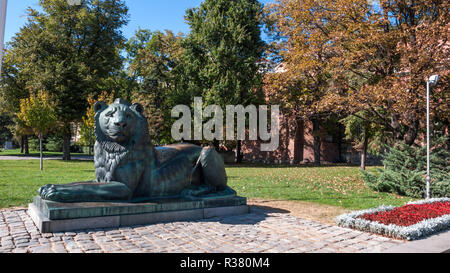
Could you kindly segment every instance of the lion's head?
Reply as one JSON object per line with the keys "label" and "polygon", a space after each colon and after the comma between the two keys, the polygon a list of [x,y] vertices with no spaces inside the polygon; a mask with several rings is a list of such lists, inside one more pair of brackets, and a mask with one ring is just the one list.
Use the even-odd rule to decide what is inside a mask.
{"label": "lion's head", "polygon": [[94,105],[95,115],[95,133],[96,137],[95,154],[95,161],[97,181],[102,182],[120,179],[115,172],[117,167],[130,161],[140,160],[146,158],[153,159],[153,149],[148,132],[147,120],[143,114],[143,108],[139,103],[131,104],[121,99],[117,99],[109,106],[103,102],[98,102]]}
{"label": "lion's head", "polygon": [[114,103],[108,106],[103,102],[97,102],[94,107],[95,113],[95,132],[97,141],[101,142],[116,143],[121,146],[128,147],[133,146],[143,137],[147,136],[147,131],[148,131],[146,119],[143,114],[143,107],[137,103],[131,104],[121,99],[116,99]]}

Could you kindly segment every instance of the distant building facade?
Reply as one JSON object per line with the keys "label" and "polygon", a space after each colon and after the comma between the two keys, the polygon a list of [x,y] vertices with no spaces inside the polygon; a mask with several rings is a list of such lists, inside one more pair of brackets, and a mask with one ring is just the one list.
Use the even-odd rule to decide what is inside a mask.
{"label": "distant building facade", "polygon": [[[335,130],[339,133],[330,134],[319,122],[318,128],[315,132],[312,120],[293,120],[281,115],[280,120],[280,144],[277,150],[270,152],[261,152],[260,147],[261,141],[252,141],[246,140],[242,142],[243,161],[247,162],[285,164],[306,164],[315,162],[315,151],[314,146],[319,144],[320,148],[320,164],[338,163],[360,164],[361,157],[361,153],[353,148],[352,144],[344,140],[343,128],[339,128],[342,124],[335,124],[336,128],[343,130]],[[381,165],[381,157],[368,154],[367,161],[367,165]],[[319,137],[315,139],[320,143],[315,144],[314,136]]]}

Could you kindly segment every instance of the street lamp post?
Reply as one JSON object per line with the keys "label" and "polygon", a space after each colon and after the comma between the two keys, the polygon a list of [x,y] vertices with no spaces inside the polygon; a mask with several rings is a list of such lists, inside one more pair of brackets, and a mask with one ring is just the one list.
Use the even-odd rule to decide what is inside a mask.
{"label": "street lamp post", "polygon": [[427,81],[427,166],[426,187],[426,199],[430,199],[430,90],[431,86],[432,86],[436,85],[439,78],[439,75],[432,75]]}

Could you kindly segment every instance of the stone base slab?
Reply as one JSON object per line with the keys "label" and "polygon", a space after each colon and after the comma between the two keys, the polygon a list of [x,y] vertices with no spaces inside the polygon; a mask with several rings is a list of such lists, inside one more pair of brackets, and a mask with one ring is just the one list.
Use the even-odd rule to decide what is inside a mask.
{"label": "stone base slab", "polygon": [[161,200],[149,203],[60,203],[43,200],[39,197],[35,197],[34,202],[29,205],[28,211],[33,221],[42,233],[48,233],[72,231],[77,230],[101,228],[115,228],[127,226],[151,224],[167,222],[197,220],[215,217],[244,214],[249,213],[249,209],[246,203],[246,199],[241,197],[236,197],[213,200]]}

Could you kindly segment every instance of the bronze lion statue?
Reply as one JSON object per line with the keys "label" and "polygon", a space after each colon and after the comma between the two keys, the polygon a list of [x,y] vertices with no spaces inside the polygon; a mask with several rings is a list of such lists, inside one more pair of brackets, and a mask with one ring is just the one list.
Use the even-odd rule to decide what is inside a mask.
{"label": "bronze lion statue", "polygon": [[83,202],[124,201],[139,202],[159,198],[194,198],[212,196],[228,196],[237,194],[227,186],[227,178],[223,161],[220,155],[211,147],[204,148],[190,144],[180,144],[158,147],[154,147],[151,143],[148,131],[147,120],[143,113],[143,108],[139,103],[131,104],[121,99],[117,99],[114,103],[108,106],[103,102],[97,102],[94,107],[95,111],[95,129],[96,141],[94,149],[96,181],[75,183],[63,185],[47,185],[39,189],[39,194],[42,199],[59,202]]}

